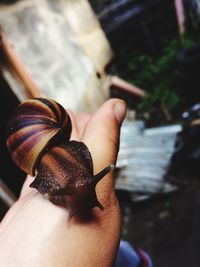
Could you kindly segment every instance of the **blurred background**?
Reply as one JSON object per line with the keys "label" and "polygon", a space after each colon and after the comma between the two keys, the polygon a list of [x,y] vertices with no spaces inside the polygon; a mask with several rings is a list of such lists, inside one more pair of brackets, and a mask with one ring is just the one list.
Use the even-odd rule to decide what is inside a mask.
{"label": "blurred background", "polygon": [[83,111],[94,112],[107,98],[118,97],[126,101],[128,108],[127,116],[122,127],[120,148],[116,172],[116,192],[122,209],[123,225],[122,237],[135,247],[145,250],[152,258],[155,267],[199,266],[200,233],[199,229],[200,219],[200,71],[200,0],[46,0],[25,0],[23,1],[0,1],[1,42],[0,47],[0,159],[0,217],[2,218],[7,210],[17,198],[26,175],[15,166],[7,152],[6,143],[6,125],[10,115],[21,101],[30,97],[48,97],[56,100],[76,113]]}

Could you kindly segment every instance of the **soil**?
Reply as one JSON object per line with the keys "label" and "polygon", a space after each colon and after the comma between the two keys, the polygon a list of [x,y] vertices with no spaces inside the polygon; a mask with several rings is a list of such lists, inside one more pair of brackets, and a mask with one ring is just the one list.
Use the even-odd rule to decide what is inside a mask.
{"label": "soil", "polygon": [[131,203],[125,193],[119,194],[119,198],[123,217],[123,232],[122,237],[131,243],[134,247],[144,249],[151,257],[155,267],[175,267],[179,266],[184,267],[200,267],[200,233],[199,229],[200,221],[200,188],[193,186],[172,194],[154,198],[138,203]]}

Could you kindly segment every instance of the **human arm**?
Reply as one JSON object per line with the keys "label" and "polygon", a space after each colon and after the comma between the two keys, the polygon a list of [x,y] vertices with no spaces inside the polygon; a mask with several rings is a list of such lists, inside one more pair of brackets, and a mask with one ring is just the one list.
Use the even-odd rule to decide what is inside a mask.
{"label": "human arm", "polygon": [[[108,267],[112,266],[115,258],[120,237],[120,212],[118,202],[115,195],[114,186],[113,173],[108,173],[98,184],[96,188],[97,198],[105,209],[94,208],[92,220],[82,221],[77,217],[67,220],[68,214],[67,210],[54,205],[33,189],[28,187],[33,178],[29,176],[24,184],[20,198],[9,211],[2,222],[0,228],[0,266],[10,266],[49,267],[54,266],[63,267],[67,266]],[[70,114],[73,126],[72,137],[73,140],[83,141],[88,147],[91,153],[93,160],[95,173],[112,163],[116,162],[118,147],[120,126],[125,114],[125,106],[123,102],[119,100],[113,99],[104,103],[94,115],[85,114],[81,114],[77,116]]]}

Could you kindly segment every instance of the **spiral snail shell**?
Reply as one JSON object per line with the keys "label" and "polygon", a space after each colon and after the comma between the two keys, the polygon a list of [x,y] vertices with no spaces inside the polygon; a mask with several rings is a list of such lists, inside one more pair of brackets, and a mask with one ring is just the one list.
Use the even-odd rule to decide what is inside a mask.
{"label": "spiral snail shell", "polygon": [[20,104],[15,111],[8,124],[7,143],[8,149],[15,163],[24,171],[32,176],[36,175],[35,179],[29,186],[35,188],[42,194],[45,194],[51,202],[57,205],[64,206],[69,210],[70,217],[77,213],[90,210],[96,206],[103,208],[97,199],[95,189],[97,183],[101,179],[114,167],[110,165],[97,174],[93,175],[93,164],[91,155],[87,147],[83,142],[73,141],[69,141],[72,128],[71,120],[68,114],[62,106],[53,100],[39,98],[29,99]]}
{"label": "spiral snail shell", "polygon": [[9,122],[8,129],[7,145],[11,155],[16,164],[25,172],[31,175],[35,175],[35,166],[37,162],[40,158],[43,152],[48,146],[49,142],[51,142],[55,139],[60,135],[64,135],[68,133],[68,140],[71,132],[71,121],[68,115],[62,106],[55,102],[55,101],[43,99],[29,99],[20,104],[11,118]]}

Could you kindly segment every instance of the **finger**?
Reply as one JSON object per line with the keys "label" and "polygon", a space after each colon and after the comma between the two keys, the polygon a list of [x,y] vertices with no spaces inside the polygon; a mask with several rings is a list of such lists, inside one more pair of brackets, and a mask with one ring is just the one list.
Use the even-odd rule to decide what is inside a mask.
{"label": "finger", "polygon": [[83,135],[88,122],[91,118],[92,117],[91,114],[90,114],[86,112],[82,112],[76,116],[76,121],[78,130],[79,140],[81,139]]}
{"label": "finger", "polygon": [[120,100],[116,99],[111,99],[104,103],[99,109],[91,118],[88,122],[87,127],[82,138],[82,139],[88,146],[91,152],[93,159],[94,163],[95,171],[98,171],[103,168],[107,165],[111,164],[115,164],[118,150],[119,139],[120,127],[123,120],[125,116],[126,111],[126,107],[124,102]]}
{"label": "finger", "polygon": [[[30,187],[28,190],[28,185],[24,187],[24,189],[23,193],[21,193],[20,197],[12,206],[7,212],[2,221],[1,220],[0,229],[0,234],[6,229],[7,225],[11,222],[14,217],[18,212],[26,201],[32,197],[36,194],[36,190],[30,190]],[[26,189],[27,186],[27,191]]]}
{"label": "finger", "polygon": [[78,131],[78,129],[76,117],[72,111],[68,110],[67,111],[68,115],[69,114],[71,120],[72,126],[72,130],[70,139],[75,140],[77,140],[79,136]]}
{"label": "finger", "polygon": [[[124,102],[115,98],[104,103],[88,122],[87,126],[84,133],[82,140],[88,147],[91,153],[93,160],[94,166],[94,170],[95,174],[103,169],[107,166],[111,164],[115,164],[116,162],[119,144],[120,127],[125,116],[126,111],[126,107]],[[102,193],[106,198],[110,192],[114,190],[113,175],[106,175],[107,178],[102,180],[97,186],[97,194],[101,199]]]}
{"label": "finger", "polygon": [[20,198],[24,197],[25,195],[33,191],[35,191],[35,189],[29,187],[29,186],[33,181],[33,180],[36,178],[29,175],[26,177],[26,179],[22,187],[20,195]]}

